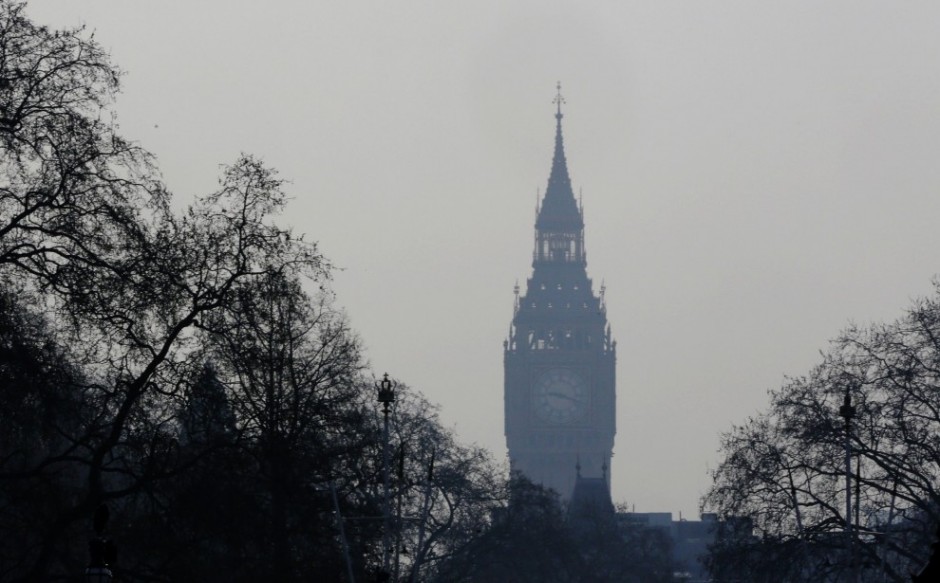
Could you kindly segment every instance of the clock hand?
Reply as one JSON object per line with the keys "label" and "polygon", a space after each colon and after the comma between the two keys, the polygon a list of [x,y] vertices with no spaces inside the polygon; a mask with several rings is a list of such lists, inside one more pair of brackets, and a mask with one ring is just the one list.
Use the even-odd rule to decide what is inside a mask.
{"label": "clock hand", "polygon": [[551,392],[546,394],[551,397],[557,397],[571,401],[575,403],[580,403],[580,400],[570,396],[562,393],[557,393]]}

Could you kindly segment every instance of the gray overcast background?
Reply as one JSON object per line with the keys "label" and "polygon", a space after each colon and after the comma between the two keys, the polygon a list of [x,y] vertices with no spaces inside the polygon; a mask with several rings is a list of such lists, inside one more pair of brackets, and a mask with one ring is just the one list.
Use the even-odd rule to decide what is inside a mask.
{"label": "gray overcast background", "polygon": [[529,276],[536,190],[546,185],[552,152],[554,84],[561,79],[566,100],[565,139],[573,186],[583,189],[589,270],[597,288],[606,279],[608,315],[618,342],[618,428],[612,477],[614,499],[635,504],[638,511],[671,511],[694,517],[719,445],[719,433],[766,406],[766,390],[809,370],[827,344],[847,323],[893,319],[916,297],[930,293],[940,254],[940,2],[847,1],[729,2],[396,1],[392,2],[32,0],[27,11],[35,20],[57,27],[85,23],[127,73],[117,107],[122,133],[157,154],[167,183],[182,202],[215,188],[220,164],[233,161],[241,150],[257,154],[289,180],[293,200],[283,221],[309,237],[341,268],[333,285],[378,372],[386,371],[425,392],[463,439],[480,443],[503,459],[502,345],[511,317],[513,284]]}

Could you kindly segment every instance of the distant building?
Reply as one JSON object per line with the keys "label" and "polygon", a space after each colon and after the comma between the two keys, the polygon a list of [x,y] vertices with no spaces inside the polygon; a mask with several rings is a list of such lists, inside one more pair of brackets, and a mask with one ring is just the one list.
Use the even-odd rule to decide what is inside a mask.
{"label": "distant building", "polygon": [[[645,532],[644,538],[650,538],[650,533],[658,531],[670,543],[668,547],[677,570],[675,574],[676,580],[692,583],[709,581],[708,572],[702,560],[706,555],[709,547],[715,540],[719,524],[716,513],[703,513],[700,520],[674,519],[671,512],[616,512],[606,482],[605,478],[585,478],[577,475],[573,493],[568,504],[568,520],[576,532],[595,528],[599,522],[612,521],[616,526],[616,531],[626,538],[638,531]],[[748,524],[747,533],[751,532]]]}
{"label": "distant building", "polygon": [[617,518],[620,523],[660,529],[667,534],[672,542],[672,556],[678,567],[680,580],[695,581],[709,581],[707,570],[701,560],[705,557],[709,546],[715,539],[718,525],[717,516],[711,513],[704,513],[700,520],[674,519],[671,512],[658,512],[646,513],[626,512],[617,514]]}
{"label": "distant building", "polygon": [[558,93],[554,154],[547,188],[536,215],[532,277],[527,280],[525,292],[520,297],[518,285],[509,336],[504,345],[504,396],[505,430],[511,469],[522,473],[534,482],[552,488],[566,501],[572,496],[575,479],[574,466],[580,462],[586,476],[603,477],[609,488],[609,473],[601,469],[610,466],[616,428],[615,415],[615,355],[616,343],[612,340],[603,299],[604,289],[596,296],[586,270],[583,212],[574,195],[566,163],[562,133],[561,97]]}

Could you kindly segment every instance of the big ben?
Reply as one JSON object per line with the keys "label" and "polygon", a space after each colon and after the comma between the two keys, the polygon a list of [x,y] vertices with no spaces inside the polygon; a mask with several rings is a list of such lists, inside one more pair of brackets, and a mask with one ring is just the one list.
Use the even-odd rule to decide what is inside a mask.
{"label": "big ben", "polygon": [[504,345],[504,390],[505,432],[511,467],[533,481],[554,489],[565,499],[570,497],[577,475],[606,478],[608,482],[615,432],[615,375],[616,345],[607,322],[603,286],[597,296],[588,277],[584,237],[583,208],[575,198],[568,171],[562,133],[562,100],[560,90],[557,99],[554,153],[548,184],[536,213],[533,269],[522,296],[517,285],[513,318],[509,336]]}

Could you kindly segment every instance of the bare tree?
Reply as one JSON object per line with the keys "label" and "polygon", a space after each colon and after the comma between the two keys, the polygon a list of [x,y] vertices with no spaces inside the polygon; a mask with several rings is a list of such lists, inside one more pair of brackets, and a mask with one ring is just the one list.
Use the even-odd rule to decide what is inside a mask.
{"label": "bare tree", "polygon": [[361,473],[362,448],[374,441],[374,428],[366,426],[362,406],[363,362],[357,337],[349,328],[343,313],[333,308],[327,293],[314,300],[303,291],[300,281],[288,274],[274,272],[235,288],[232,303],[201,323],[223,382],[227,385],[230,401],[242,434],[242,445],[254,458],[258,473],[254,481],[263,486],[264,530],[270,543],[270,575],[283,582],[303,578],[304,567],[313,561],[311,556],[331,550],[333,559],[341,558],[333,530],[333,507],[326,495],[334,478],[340,475],[339,488],[345,501],[356,482],[350,478]]}
{"label": "bare tree", "polygon": [[[70,445],[30,469],[16,473],[42,472],[51,465],[79,460],[85,465],[86,495],[59,514],[37,559],[35,577],[41,577],[53,550],[69,525],[89,514],[101,501],[128,496],[164,470],[154,459],[162,459],[173,438],[166,429],[173,413],[168,396],[179,389],[181,379],[195,376],[196,329],[209,315],[235,301],[234,290],[243,282],[276,273],[295,273],[321,278],[327,267],[314,247],[269,223],[269,216],[283,206],[284,196],[275,174],[253,158],[245,157],[226,169],[218,191],[197,201],[181,216],[162,213],[146,218],[139,214],[110,216],[108,224],[98,229],[107,244],[88,246],[81,240],[66,243],[70,250],[69,261],[57,261],[63,253],[32,255],[28,264],[19,261],[9,275],[25,289],[31,289],[53,315],[59,341],[69,346],[76,361],[82,363],[87,380],[83,391],[95,414],[79,435],[69,435]],[[123,455],[131,450],[144,454],[145,463],[132,463],[140,456]]]}
{"label": "bare tree", "polygon": [[0,266],[15,265],[30,273],[46,273],[56,266],[90,261],[114,248],[115,238],[128,240],[142,237],[137,224],[143,207],[164,214],[168,197],[157,179],[149,153],[117,136],[110,108],[119,86],[120,72],[111,64],[105,51],[81,28],[54,31],[27,20],[23,3],[1,0],[0,5]]}
{"label": "bare tree", "polygon": [[[302,289],[309,281],[322,285],[331,268],[316,248],[271,220],[286,204],[281,181],[273,170],[247,154],[223,169],[218,190],[198,199],[181,213],[172,211],[150,154],[118,136],[111,109],[121,74],[83,28],[54,31],[28,21],[22,3],[0,0],[0,325],[0,394],[11,412],[0,433],[0,578],[41,582],[74,575],[85,560],[81,525],[103,501],[116,508],[114,524],[126,537],[124,577],[155,581],[178,569],[183,544],[203,545],[215,559],[271,553],[246,566],[241,576],[272,572],[278,580],[295,579],[312,558],[327,573],[344,572],[329,488],[335,487],[343,515],[367,517],[377,514],[380,439],[358,339],[325,294],[312,299]],[[395,426],[401,440],[412,446],[396,486],[404,503],[402,539],[419,559],[405,565],[430,576],[484,526],[501,480],[480,448],[460,446],[423,399],[415,395],[402,401]],[[206,515],[179,516],[201,502],[198,482],[225,470],[233,483],[203,491],[246,506],[245,521],[209,523]],[[346,525],[358,573],[378,562],[375,524],[366,520]],[[224,543],[213,537],[265,528],[270,548],[239,535]],[[432,450],[437,460],[434,475],[422,481]],[[213,380],[205,380],[206,359],[214,361]],[[163,534],[165,546],[156,551],[154,533]],[[24,527],[16,545],[4,542]]]}
{"label": "bare tree", "polygon": [[433,580],[444,562],[461,552],[488,527],[492,513],[505,501],[504,470],[494,464],[488,452],[477,446],[460,444],[452,432],[442,425],[436,408],[418,392],[403,384],[398,386],[393,422],[393,446],[397,450],[393,498],[395,547],[394,572],[408,581]]}
{"label": "bare tree", "polygon": [[[794,379],[772,393],[770,410],[722,436],[723,461],[714,474],[714,483],[702,503],[727,517],[744,516],[751,518],[760,542],[738,537],[741,552],[735,555],[734,544],[719,543],[721,560],[746,559],[755,564],[774,562],[787,570],[789,580],[804,580],[810,572],[817,580],[834,579],[851,570],[874,580],[908,581],[909,574],[925,562],[934,526],[940,521],[937,487],[940,469],[940,294],[917,302],[897,321],[867,328],[849,327],[832,345],[820,365],[803,378]],[[848,436],[852,458],[852,516],[845,517],[845,424],[838,411],[847,392],[857,410]],[[767,557],[789,555],[791,560],[762,561]],[[851,535],[844,534],[846,520],[852,524]]]}

